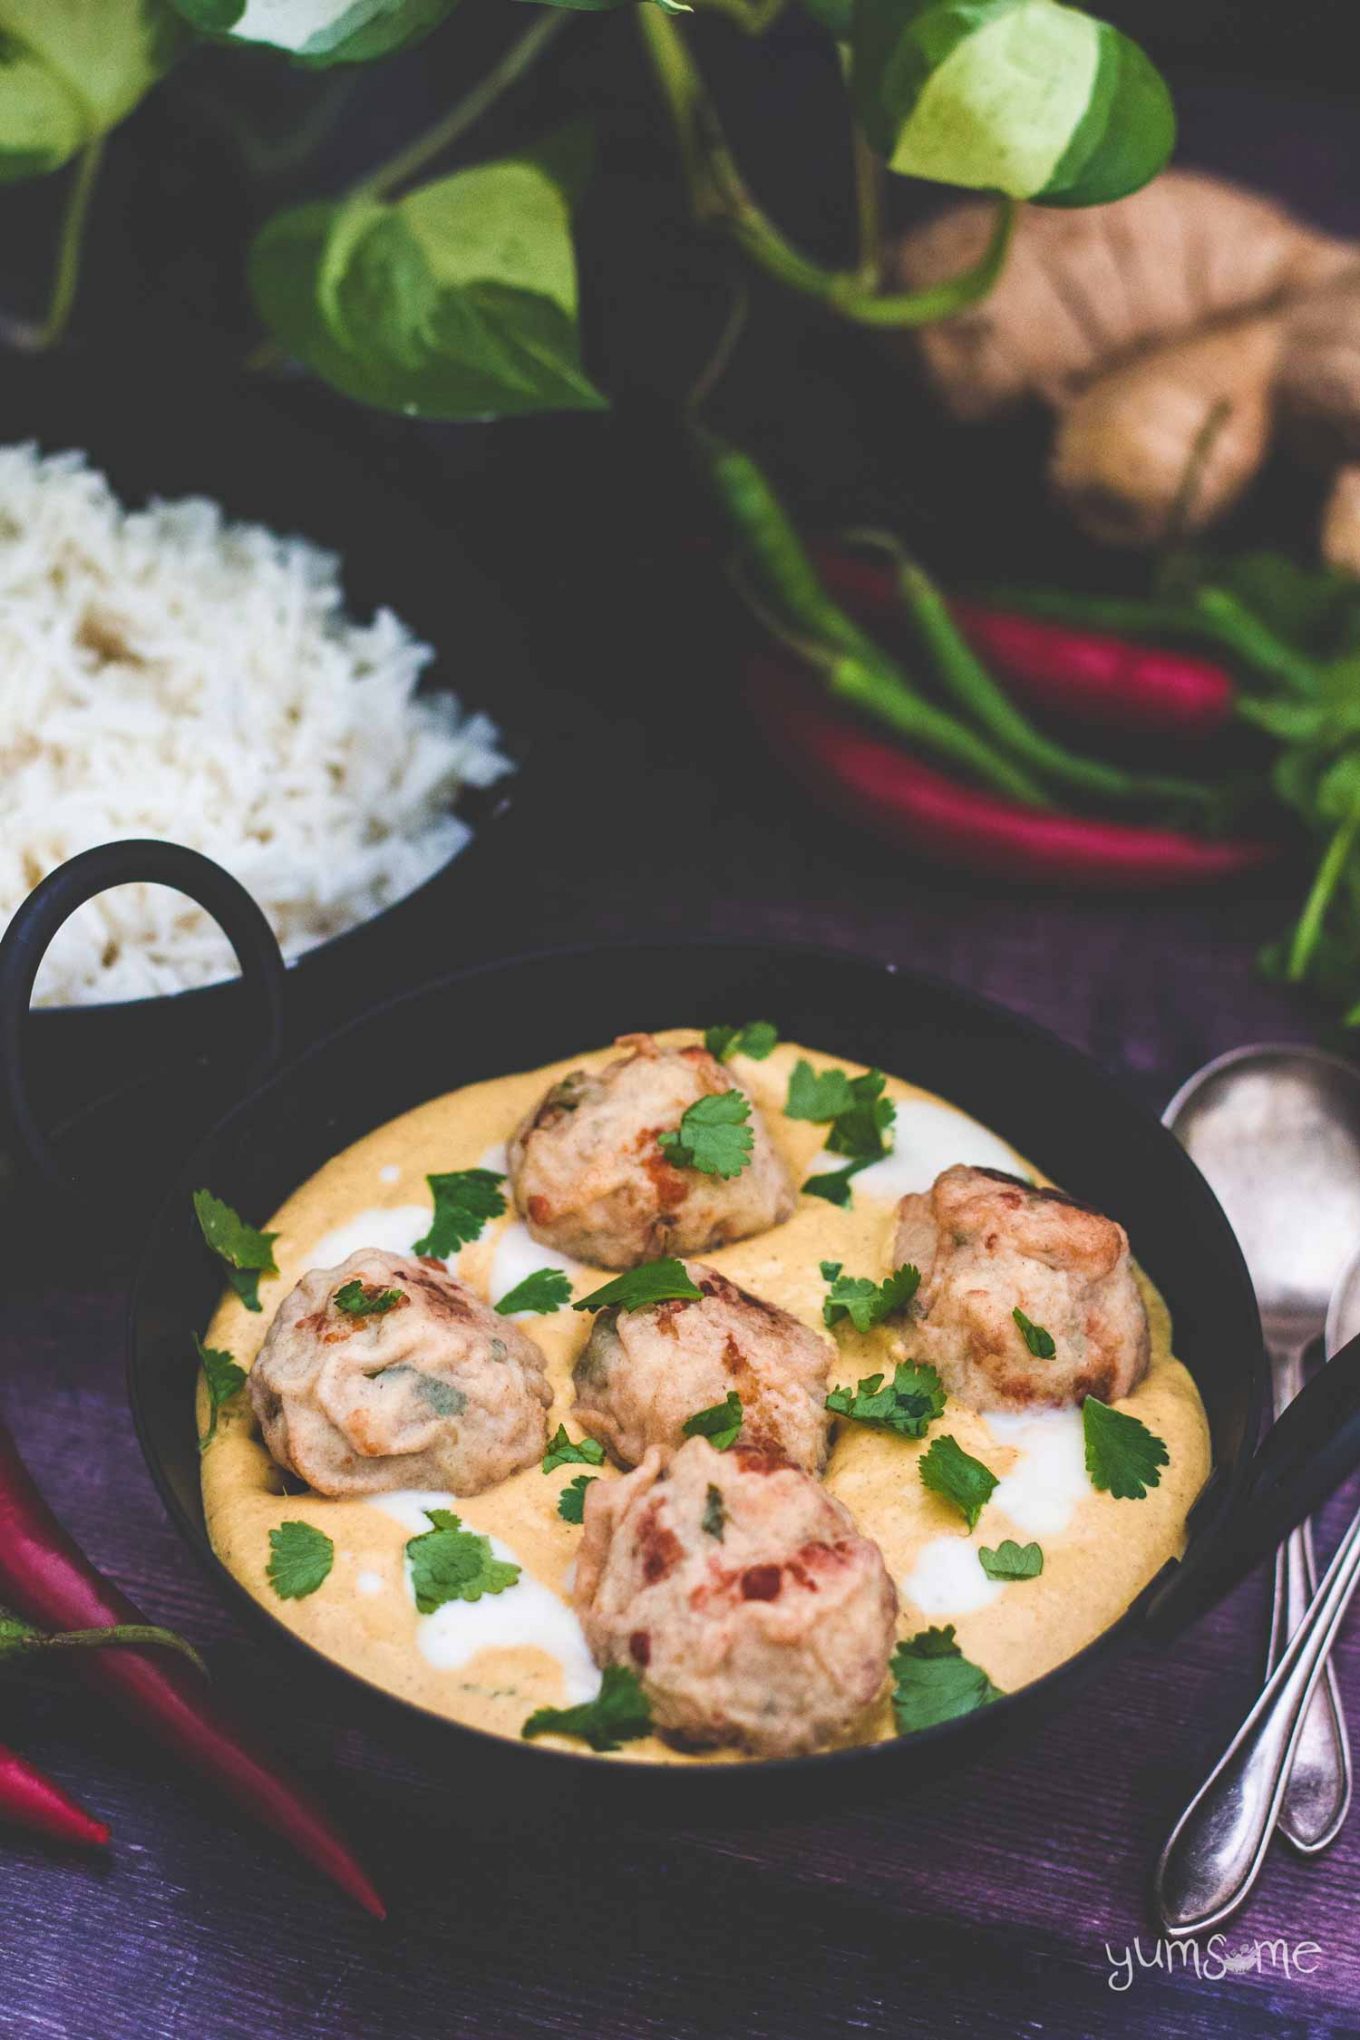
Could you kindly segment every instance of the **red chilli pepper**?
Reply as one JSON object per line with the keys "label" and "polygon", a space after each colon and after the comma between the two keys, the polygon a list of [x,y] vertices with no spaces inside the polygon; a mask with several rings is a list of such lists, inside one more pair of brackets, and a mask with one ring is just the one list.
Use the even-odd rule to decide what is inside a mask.
{"label": "red chilli pepper", "polygon": [[791,683],[789,674],[767,657],[753,669],[747,691],[768,738],[795,774],[853,821],[889,840],[976,872],[1012,879],[1059,883],[1066,888],[1135,889],[1211,882],[1256,869],[1276,853],[1269,841],[1207,840],[1177,832],[1054,814],[963,786],[828,712]]}
{"label": "red chilli pepper", "polygon": [[[311,1795],[253,1743],[211,1695],[194,1669],[162,1650],[124,1646],[77,1653],[78,1669],[85,1680],[154,1734],[157,1744],[226,1792],[240,1808],[271,1829],[376,1918],[386,1918],[385,1905],[341,1834]],[[33,1483],[6,1427],[0,1422],[0,1597],[33,1621],[51,1630],[89,1629],[145,1621],[127,1597],[94,1569],[59,1523]]]}
{"label": "red chilli pepper", "polygon": [[[1225,668],[1203,657],[955,598],[950,601],[951,612],[974,650],[1034,706],[1098,726],[1138,733],[1204,737],[1225,728],[1232,720],[1238,690]],[[882,619],[902,612],[891,573],[838,552],[820,550],[817,557],[828,583],[846,600]]]}
{"label": "red chilli pepper", "polygon": [[110,1838],[110,1828],[90,1815],[58,1785],[16,1752],[0,1744],[0,1821],[20,1827],[66,1845],[94,1848],[106,1846]]}

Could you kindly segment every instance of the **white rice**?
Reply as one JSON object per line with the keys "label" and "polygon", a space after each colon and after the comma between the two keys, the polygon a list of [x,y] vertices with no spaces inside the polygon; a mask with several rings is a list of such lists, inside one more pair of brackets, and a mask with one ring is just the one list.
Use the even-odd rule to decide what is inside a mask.
{"label": "white rice", "polygon": [[[32,445],[0,448],[0,930],[32,887],[67,857],[96,844],[125,837],[165,838],[204,851],[236,875],[261,905],[290,960],[406,895],[464,846],[471,831],[451,810],[463,786],[487,786],[511,769],[492,722],[443,693],[417,700],[413,689],[433,654],[387,609],[363,625],[345,617],[338,559],[299,538],[281,538],[259,525],[227,523],[218,505],[197,497],[128,514],[79,452],[42,458]],[[37,985],[39,1004],[128,1000],[218,981],[236,970],[229,946],[206,916],[167,888],[134,886],[108,893],[79,910],[54,942]]]}

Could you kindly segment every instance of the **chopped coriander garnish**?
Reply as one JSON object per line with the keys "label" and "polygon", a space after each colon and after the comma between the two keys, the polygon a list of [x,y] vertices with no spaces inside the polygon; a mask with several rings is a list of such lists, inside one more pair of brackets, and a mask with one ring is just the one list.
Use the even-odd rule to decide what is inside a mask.
{"label": "chopped coriander garnish", "polygon": [[703,1096],[683,1113],[678,1131],[660,1132],[656,1143],[671,1164],[728,1180],[737,1176],[748,1166],[755,1138],[749,1123],[751,1111],[750,1100],[738,1089]]}
{"label": "chopped coriander garnish", "polygon": [[975,1528],[982,1509],[998,1483],[997,1477],[981,1462],[965,1452],[950,1434],[938,1436],[918,1461],[919,1476],[926,1487],[953,1505],[964,1516],[970,1530]]}
{"label": "chopped coriander garnish", "polygon": [[1056,1348],[1052,1335],[1044,1328],[1032,1322],[1018,1306],[1011,1313],[1031,1355],[1041,1359],[1051,1359],[1055,1356]]}
{"label": "chopped coriander garnish", "polygon": [[962,1716],[1003,1696],[984,1671],[963,1656],[956,1640],[953,1624],[942,1628],[930,1627],[898,1645],[889,1665],[894,1681],[892,1704],[898,1733],[905,1734]]}
{"label": "chopped coriander garnish", "polygon": [[1007,1538],[997,1548],[979,1547],[978,1554],[980,1564],[988,1578],[1001,1581],[1023,1580],[1039,1576],[1043,1569],[1043,1556],[1041,1548],[1036,1541],[1023,1546]]}
{"label": "chopped coriander garnish", "polygon": [[219,1410],[243,1387],[247,1378],[246,1373],[226,1350],[206,1348],[195,1333],[194,1341],[209,1396],[210,1418],[208,1428],[198,1443],[200,1452],[204,1452],[217,1434]]}
{"label": "chopped coriander garnish", "polygon": [[542,1471],[546,1474],[565,1464],[585,1464],[597,1466],[603,1463],[605,1454],[603,1445],[593,1438],[588,1437],[578,1442],[569,1437],[563,1424],[559,1423],[556,1432],[549,1442],[547,1450],[541,1463]]}
{"label": "chopped coriander garnish", "polygon": [[563,1709],[540,1708],[526,1720],[520,1733],[525,1740],[548,1734],[581,1738],[597,1753],[616,1749],[625,1741],[650,1734],[652,1725],[649,1705],[636,1674],[623,1666],[611,1665],[604,1668],[600,1692],[594,1700]]}
{"label": "chopped coriander garnish", "polygon": [[773,1023],[766,1021],[754,1021],[740,1027],[722,1025],[710,1027],[704,1031],[704,1045],[710,1055],[721,1063],[734,1053],[741,1053],[754,1060],[766,1060],[778,1042],[778,1031]]}
{"label": "chopped coriander garnish", "polygon": [[357,1319],[383,1315],[405,1301],[405,1292],[396,1288],[382,1288],[377,1285],[366,1285],[361,1278],[356,1277],[345,1283],[331,1299],[335,1307],[344,1314]]}
{"label": "chopped coriander garnish", "polygon": [[721,1490],[716,1485],[708,1484],[706,1492],[705,1506],[701,1520],[701,1531],[719,1541],[724,1541],[726,1513]]}
{"label": "chopped coriander garnish", "polygon": [[1149,1488],[1160,1485],[1160,1468],[1169,1463],[1169,1452],[1164,1442],[1136,1418],[1088,1395],[1082,1407],[1086,1470],[1094,1486],[1120,1499],[1144,1499]]}
{"label": "chopped coriander garnish", "polygon": [[834,1388],[824,1402],[828,1411],[875,1428],[893,1431],[900,1436],[913,1439],[923,1438],[930,1423],[941,1415],[947,1399],[937,1371],[931,1366],[908,1362],[897,1366],[891,1386],[883,1387],[884,1377],[880,1372],[860,1381],[853,1392],[847,1387]]}
{"label": "chopped coriander garnish", "polygon": [[258,1293],[259,1278],[263,1274],[278,1274],[272,1247],[279,1234],[259,1231],[242,1220],[234,1210],[204,1188],[193,1193],[193,1205],[205,1242],[226,1264],[228,1281],[248,1310],[258,1312],[261,1308]]}
{"label": "chopped coriander garnish", "polygon": [[330,1537],[309,1523],[294,1520],[285,1522],[269,1532],[270,1556],[267,1567],[267,1576],[279,1597],[284,1599],[305,1598],[318,1589],[329,1575],[334,1561],[334,1545]]}
{"label": "chopped coriander garnish", "polygon": [[658,1302],[674,1299],[688,1301],[702,1300],[703,1292],[691,1279],[681,1261],[670,1257],[643,1264],[620,1275],[586,1297],[573,1302],[576,1310],[596,1310],[613,1307],[625,1310],[637,1310]]}
{"label": "chopped coriander garnish", "polygon": [[435,1204],[429,1231],[413,1245],[412,1252],[444,1260],[479,1237],[488,1221],[506,1212],[506,1201],[499,1188],[506,1178],[500,1173],[479,1167],[426,1177]]}
{"label": "chopped coriander garnish", "polygon": [[559,1516],[568,1523],[583,1524],[585,1490],[598,1476],[582,1474],[577,1476],[564,1486],[558,1496],[557,1507]]}
{"label": "chopped coriander garnish", "polygon": [[726,1450],[734,1444],[741,1430],[743,1419],[743,1404],[736,1391],[729,1391],[722,1402],[696,1412],[683,1423],[682,1430],[685,1437],[704,1436],[718,1451]]}
{"label": "chopped coriander garnish", "polygon": [[896,1107],[883,1095],[886,1080],[881,1071],[870,1070],[855,1079],[835,1068],[816,1073],[805,1059],[799,1059],[790,1078],[785,1108],[786,1117],[830,1124],[825,1146],[832,1152],[866,1161],[881,1157],[889,1151],[885,1135],[895,1119]]}
{"label": "chopped coriander garnish", "polygon": [[475,1602],[487,1594],[497,1594],[514,1585],[520,1577],[521,1567],[495,1558],[488,1536],[463,1529],[460,1518],[444,1508],[424,1511],[433,1528],[408,1540],[405,1550],[411,1569],[411,1583],[418,1612],[428,1615],[452,1600]]}
{"label": "chopped coriander garnish", "polygon": [[802,1193],[820,1198],[840,1208],[846,1208],[851,1204],[853,1178],[870,1163],[871,1157],[852,1161],[840,1169],[819,1171],[805,1178],[801,1186]]}
{"label": "chopped coriander garnish", "polygon": [[552,1268],[544,1268],[533,1272],[505,1294],[495,1306],[498,1313],[506,1315],[527,1311],[546,1316],[555,1313],[571,1300],[572,1288],[570,1279],[563,1271]]}
{"label": "chopped coriander garnish", "polygon": [[822,1262],[820,1271],[830,1287],[823,1305],[823,1322],[829,1329],[847,1316],[858,1332],[866,1333],[888,1319],[905,1311],[914,1297],[920,1281],[919,1271],[912,1264],[903,1264],[880,1284],[867,1277],[847,1277],[842,1272],[842,1263]]}

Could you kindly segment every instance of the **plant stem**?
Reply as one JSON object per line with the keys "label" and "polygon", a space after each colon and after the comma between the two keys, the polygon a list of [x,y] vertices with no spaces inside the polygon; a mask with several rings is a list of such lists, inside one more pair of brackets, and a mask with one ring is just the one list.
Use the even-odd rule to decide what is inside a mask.
{"label": "plant stem", "polygon": [[545,47],[566,24],[570,13],[549,5],[522,36],[510,45],[490,71],[438,121],[359,181],[350,196],[375,199],[385,196],[407,181],[450,146],[488,110],[502,94],[525,74]]}
{"label": "plant stem", "polygon": [[858,271],[832,271],[810,260],[779,231],[753,199],[742,178],[700,74],[674,21],[655,6],[643,5],[636,16],[673,124],[696,220],[721,225],[759,268],[786,285],[820,302],[850,321],[881,327],[916,326],[944,318],[985,295],[997,279],[1008,251],[1015,213],[1014,202],[1002,199],[990,244],[974,268],[926,291],[877,296]]}
{"label": "plant stem", "polygon": [[31,352],[41,352],[57,344],[66,332],[76,298],[85,230],[103,153],[104,139],[101,135],[90,142],[79,156],[67,195],[59,233],[52,288],[46,315],[40,325],[28,335],[26,345]]}
{"label": "plant stem", "polygon": [[883,261],[882,228],[882,171],[880,161],[871,149],[858,122],[854,120],[852,127],[853,172],[859,242],[857,279],[868,291],[877,292],[881,282]]}
{"label": "plant stem", "polygon": [[1321,934],[1327,911],[1360,832],[1360,803],[1357,803],[1347,818],[1334,832],[1318,871],[1291,941],[1285,975],[1290,982],[1299,982],[1304,978]]}

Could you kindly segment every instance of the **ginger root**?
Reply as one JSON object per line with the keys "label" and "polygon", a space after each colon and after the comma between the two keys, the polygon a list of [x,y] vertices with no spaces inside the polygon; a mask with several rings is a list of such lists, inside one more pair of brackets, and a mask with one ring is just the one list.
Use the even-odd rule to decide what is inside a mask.
{"label": "ginger root", "polygon": [[1111,545],[1145,547],[1205,529],[1234,504],[1258,471],[1267,450],[1271,424],[1270,387],[1283,342],[1283,321],[1278,316],[1239,320],[1154,350],[1095,380],[1060,412],[1049,468],[1050,487],[1082,529]]}
{"label": "ginger root", "polygon": [[1320,537],[1320,550],[1326,565],[1360,577],[1360,464],[1343,466],[1337,474],[1323,513]]}

